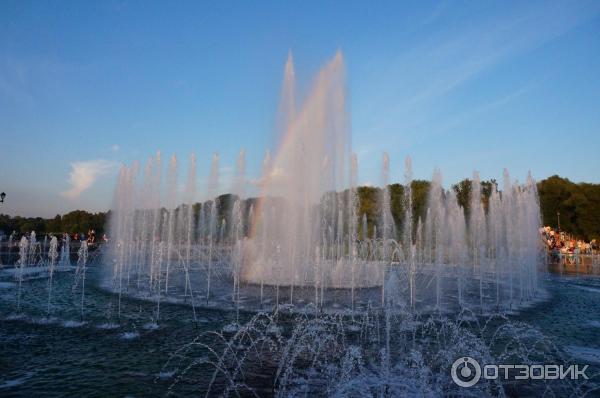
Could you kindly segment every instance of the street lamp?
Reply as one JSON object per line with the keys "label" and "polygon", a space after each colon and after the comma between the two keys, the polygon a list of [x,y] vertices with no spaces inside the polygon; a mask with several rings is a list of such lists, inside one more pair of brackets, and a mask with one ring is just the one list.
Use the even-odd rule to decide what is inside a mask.
{"label": "street lamp", "polygon": [[1,194],[0,192],[0,203],[3,203],[4,201],[4,197],[5,199],[6,195],[3,191]]}
{"label": "street lamp", "polygon": [[558,230],[560,233],[560,212],[557,212],[557,218]]}

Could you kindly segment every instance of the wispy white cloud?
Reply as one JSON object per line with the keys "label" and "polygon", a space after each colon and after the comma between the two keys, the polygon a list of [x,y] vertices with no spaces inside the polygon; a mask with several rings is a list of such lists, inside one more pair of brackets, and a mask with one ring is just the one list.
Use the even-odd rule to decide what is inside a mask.
{"label": "wispy white cloud", "polygon": [[112,151],[114,152],[118,152],[120,150],[120,146],[117,144],[113,144],[111,147]]}
{"label": "wispy white cloud", "polygon": [[102,159],[70,163],[72,164],[68,182],[71,186],[70,189],[61,193],[62,196],[69,199],[75,199],[79,197],[81,193],[90,188],[99,177],[110,173],[116,170],[118,166],[118,162]]}
{"label": "wispy white cloud", "polygon": [[[369,132],[369,136],[380,131],[411,131],[425,124],[429,125],[431,120],[430,110],[434,108],[435,103],[458,88],[479,77],[485,72],[508,60],[529,52],[554,39],[561,36],[600,13],[600,5],[596,2],[583,2],[574,6],[571,2],[560,1],[540,4],[525,4],[497,16],[490,16],[473,21],[465,21],[464,25],[452,30],[436,32],[412,44],[398,55],[387,59],[384,69],[374,70],[373,88],[392,87],[392,90],[380,90],[369,96],[369,103],[362,104],[368,117],[362,129]],[[437,20],[444,10],[433,12]],[[386,80],[379,84],[381,78]]]}

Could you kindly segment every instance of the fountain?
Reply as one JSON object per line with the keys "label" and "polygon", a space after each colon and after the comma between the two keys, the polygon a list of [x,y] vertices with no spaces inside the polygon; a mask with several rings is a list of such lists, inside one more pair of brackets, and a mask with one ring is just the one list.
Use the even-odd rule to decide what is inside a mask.
{"label": "fountain", "polygon": [[[278,123],[279,145],[274,157],[268,151],[263,161],[259,197],[245,198],[245,150],[240,151],[231,195],[216,196],[220,188],[218,170],[219,156],[214,154],[205,193],[207,202],[195,204],[196,188],[196,157],[191,155],[184,196],[177,195],[179,162],[175,154],[170,158],[164,192],[161,182],[161,153],[148,160],[143,176],[138,176],[138,163],[122,169],[118,180],[111,222],[113,271],[111,281],[120,298],[123,292],[155,300],[157,320],[162,299],[185,301],[191,305],[193,313],[198,305],[240,309],[256,309],[283,304],[303,307],[311,303],[322,309],[363,307],[378,300],[383,308],[387,300],[407,302],[412,309],[456,312],[466,307],[486,312],[520,307],[536,298],[540,248],[537,234],[540,218],[536,187],[531,177],[523,184],[513,183],[505,170],[503,191],[494,186],[489,197],[483,195],[478,173],[473,175],[467,209],[462,208],[454,191],[443,188],[441,170],[434,171],[425,212],[417,214],[413,208],[412,161],[406,158],[400,220],[392,214],[390,186],[390,157],[384,153],[383,157],[377,214],[368,219],[366,212],[361,214],[357,183],[359,159],[351,152],[345,89],[343,56],[339,52],[318,74],[309,93],[297,109],[293,63],[290,55],[286,63]],[[130,283],[132,273],[136,283]]]}
{"label": "fountain", "polygon": [[69,234],[65,233],[63,236],[63,243],[61,247],[60,258],[60,266],[63,267],[69,267],[71,266],[70,255],[70,238]]}
{"label": "fountain", "polygon": [[38,248],[41,252],[40,244],[37,241],[35,230],[30,233],[29,243],[28,248],[29,246],[27,265],[32,266],[36,266],[40,260],[37,258],[37,254]]}
{"label": "fountain", "polygon": [[51,237],[50,247],[48,253],[48,261],[47,259],[48,265],[47,264],[48,272],[48,292],[47,315],[49,318],[51,311],[52,291],[53,279],[56,263],[58,257],[58,253],[57,248],[58,244],[56,236]]}
{"label": "fountain", "polygon": [[[127,372],[126,383],[106,393],[130,396],[133,389],[150,387],[169,394],[205,393],[209,395],[358,396],[514,395],[514,389],[529,388],[529,382],[514,385],[497,380],[482,381],[472,390],[463,390],[451,381],[449,370],[456,359],[469,355],[485,363],[562,363],[569,359],[556,345],[558,327],[545,325],[549,338],[536,329],[544,327],[543,311],[527,309],[546,296],[541,280],[540,214],[535,182],[530,175],[523,185],[512,180],[505,169],[502,184],[485,183],[476,171],[464,190],[446,189],[441,169],[434,170],[423,202],[423,181],[414,180],[412,158],[405,158],[403,184],[393,184],[390,176],[395,160],[383,152],[379,187],[358,187],[359,158],[351,149],[342,54],[338,53],[319,73],[303,101],[297,101],[292,57],[287,60],[279,109],[277,150],[264,153],[257,198],[248,190],[246,151],[238,152],[233,186],[225,186],[219,173],[220,156],[216,153],[204,163],[209,170],[207,186],[197,185],[198,158],[192,154],[186,164],[173,154],[166,163],[160,151],[145,163],[123,166],[118,176],[109,226],[110,243],[104,246],[79,242],[76,266],[71,268],[69,237],[65,236],[59,255],[57,237],[38,243],[35,233],[20,238],[19,257],[11,276],[19,282],[11,294],[0,294],[0,300],[15,301],[19,316],[6,316],[7,322],[33,323],[27,333],[44,333],[53,339],[23,339],[70,345],[76,340],[82,347],[66,365],[80,376],[79,366],[95,362],[97,349],[106,363],[95,368]],[[597,380],[579,384],[562,381],[536,382],[527,392],[584,393],[598,388]],[[597,307],[597,284],[591,283],[590,292],[569,290],[560,297],[569,300],[589,293],[589,301],[570,301],[572,309]],[[82,385],[106,382],[103,373],[95,377],[71,377],[67,382]],[[81,327],[86,333],[71,333],[66,342],[55,336],[60,327]],[[563,311],[552,314],[550,323],[565,318],[561,298],[553,303]],[[57,274],[57,270],[74,270],[73,276]],[[576,330],[576,338],[587,335]]]}
{"label": "fountain", "polygon": [[17,264],[17,272],[14,274],[18,281],[17,300],[17,314],[21,308],[21,297],[23,277],[23,270],[27,263],[28,252],[29,246],[29,241],[24,235],[19,242],[19,258]]}
{"label": "fountain", "polygon": [[[77,267],[75,271],[75,288],[80,282],[81,286],[81,312],[80,310],[81,318],[81,323],[84,319],[85,297],[85,288],[86,274],[88,258],[88,245],[86,241],[82,241],[79,249],[78,254]],[[68,236],[67,238],[66,243],[68,245]]]}

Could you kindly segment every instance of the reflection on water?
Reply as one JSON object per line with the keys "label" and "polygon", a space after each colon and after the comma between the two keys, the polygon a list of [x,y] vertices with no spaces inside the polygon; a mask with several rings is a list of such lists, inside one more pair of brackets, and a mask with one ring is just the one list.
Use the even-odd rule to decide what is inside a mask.
{"label": "reflection on water", "polygon": [[554,256],[550,255],[549,254],[547,263],[549,271],[556,274],[577,275],[600,275],[600,254],[562,254]]}

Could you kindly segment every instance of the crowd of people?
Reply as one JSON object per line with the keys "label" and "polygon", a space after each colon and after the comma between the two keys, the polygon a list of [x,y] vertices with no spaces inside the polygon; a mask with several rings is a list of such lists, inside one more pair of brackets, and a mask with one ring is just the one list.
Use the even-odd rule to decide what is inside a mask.
{"label": "crowd of people", "polygon": [[540,233],[549,253],[554,260],[559,260],[561,256],[567,256],[571,257],[586,254],[594,254],[598,253],[599,249],[598,243],[595,239],[588,242],[581,239],[577,239],[563,231],[555,230],[548,226],[547,226],[540,229]]}
{"label": "crowd of people", "polygon": [[[71,241],[87,241],[88,245],[98,243],[95,230],[92,229],[88,230],[88,231],[87,235],[82,232],[83,233],[74,233],[70,235]],[[105,243],[109,240],[106,234],[103,234],[103,235],[100,242]]]}
{"label": "crowd of people", "polygon": [[21,255],[21,248],[25,246],[27,255],[27,264],[35,264],[45,259],[49,252],[52,239],[56,236],[56,249],[60,254],[68,242],[70,244],[69,249],[71,256],[76,255],[80,247],[82,242],[86,242],[90,251],[96,251],[100,246],[100,244],[108,242],[108,237],[104,233],[100,239],[98,239],[94,230],[90,229],[87,234],[81,233],[42,233],[38,235],[34,231],[19,234],[15,230],[8,236],[0,231],[0,269],[3,268],[3,264],[16,264]]}
{"label": "crowd of people", "polygon": [[[104,243],[108,242],[108,236],[104,233],[100,239],[98,239],[95,230],[91,229],[86,233],[73,233],[47,234],[35,235],[37,240],[40,241],[45,235],[49,239],[53,236],[57,236],[59,245],[62,245],[66,241],[68,235],[70,242],[81,242],[86,241],[88,245],[93,245],[99,243]],[[18,234],[15,230],[8,236],[0,234],[0,242],[5,241],[12,242],[13,245],[18,245],[20,240],[24,235],[29,241],[32,235],[33,234],[29,233]]]}

